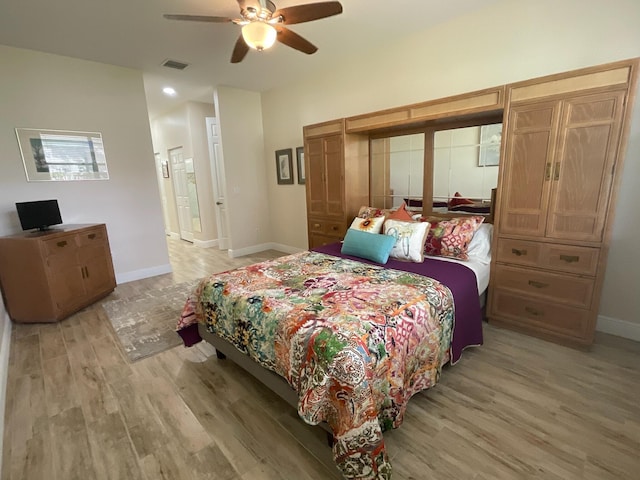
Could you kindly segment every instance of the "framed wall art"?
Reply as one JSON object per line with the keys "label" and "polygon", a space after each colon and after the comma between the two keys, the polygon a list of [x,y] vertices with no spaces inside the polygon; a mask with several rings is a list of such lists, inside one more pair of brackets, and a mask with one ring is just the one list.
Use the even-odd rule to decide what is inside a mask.
{"label": "framed wall art", "polygon": [[305,184],[306,178],[305,166],[304,155],[304,151],[303,147],[296,147],[297,170],[297,174],[298,184]]}
{"label": "framed wall art", "polygon": [[15,128],[16,134],[26,176],[28,182],[41,181],[105,180],[109,178],[105,153],[101,133],[95,132],[52,130],[21,128]]}
{"label": "framed wall art", "polygon": [[293,176],[292,157],[292,148],[279,150],[275,151],[276,161],[277,183],[280,184],[293,184],[294,182]]}

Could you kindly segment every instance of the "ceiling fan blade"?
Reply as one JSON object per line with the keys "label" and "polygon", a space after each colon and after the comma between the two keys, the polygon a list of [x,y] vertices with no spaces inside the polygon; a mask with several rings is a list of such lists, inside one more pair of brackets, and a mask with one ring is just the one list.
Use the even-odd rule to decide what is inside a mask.
{"label": "ceiling fan blade", "polygon": [[273,19],[281,15],[284,24],[297,24],[324,18],[342,13],[342,5],[337,1],[322,2],[287,7],[276,10],[273,14]]}
{"label": "ceiling fan blade", "polygon": [[227,23],[232,22],[232,19],[226,17],[210,16],[193,15],[171,14],[164,14],[163,17],[167,19],[174,20],[179,20],[194,21],[216,23]]}
{"label": "ceiling fan blade", "polygon": [[241,62],[249,51],[249,47],[244,40],[241,33],[234,47],[231,58],[231,63],[237,63]]}
{"label": "ceiling fan blade", "polygon": [[307,54],[313,54],[318,50],[317,47],[299,35],[280,24],[275,24],[274,27],[277,31],[277,35],[276,39],[283,44]]}

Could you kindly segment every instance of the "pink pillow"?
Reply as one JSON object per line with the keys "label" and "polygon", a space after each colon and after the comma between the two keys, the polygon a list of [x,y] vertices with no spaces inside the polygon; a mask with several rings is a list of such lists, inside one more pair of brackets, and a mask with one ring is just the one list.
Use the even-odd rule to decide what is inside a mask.
{"label": "pink pillow", "polygon": [[481,216],[471,216],[469,217],[458,217],[450,219],[432,222],[425,245],[425,254],[435,256],[442,256],[456,258],[463,260],[468,260],[468,246],[472,239],[475,232],[483,222],[485,217]]}

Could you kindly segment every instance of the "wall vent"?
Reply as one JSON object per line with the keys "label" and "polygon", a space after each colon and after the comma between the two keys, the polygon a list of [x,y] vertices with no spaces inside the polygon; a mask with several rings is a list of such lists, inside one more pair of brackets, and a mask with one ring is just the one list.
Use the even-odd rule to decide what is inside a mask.
{"label": "wall vent", "polygon": [[189,64],[181,62],[174,60],[168,59],[168,60],[163,61],[162,66],[169,68],[180,70],[182,70],[186,69],[189,65]]}

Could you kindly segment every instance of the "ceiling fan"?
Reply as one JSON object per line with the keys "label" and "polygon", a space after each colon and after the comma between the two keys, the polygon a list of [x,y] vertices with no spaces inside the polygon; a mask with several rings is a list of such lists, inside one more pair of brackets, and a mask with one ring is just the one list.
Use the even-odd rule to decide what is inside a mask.
{"label": "ceiling fan", "polygon": [[167,14],[163,15],[165,19],[218,23],[232,23],[242,26],[241,34],[236,42],[231,58],[231,63],[240,63],[251,48],[261,51],[270,48],[276,40],[290,47],[307,54],[312,54],[317,51],[317,47],[296,33],[288,29],[285,25],[298,24],[324,18],[342,13],[342,5],[337,1],[319,2],[276,9],[275,5],[269,0],[237,0],[239,5],[241,18],[233,19],[226,17],[195,15]]}

